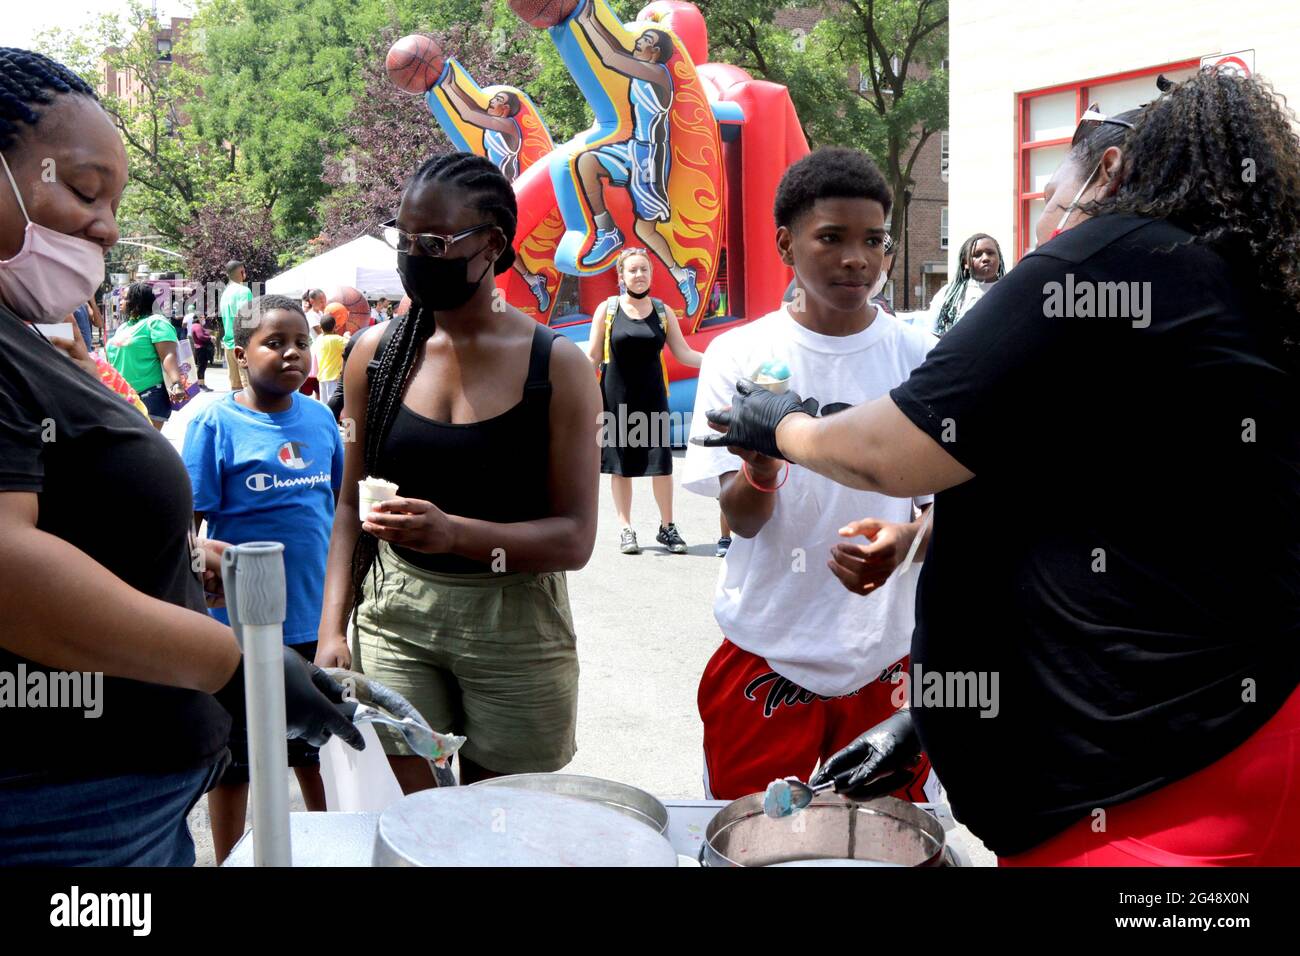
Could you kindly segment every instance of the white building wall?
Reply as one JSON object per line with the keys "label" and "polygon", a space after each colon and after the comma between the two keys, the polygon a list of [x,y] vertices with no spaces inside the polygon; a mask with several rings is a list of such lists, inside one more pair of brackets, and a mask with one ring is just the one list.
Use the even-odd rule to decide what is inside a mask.
{"label": "white building wall", "polygon": [[1293,105],[1300,104],[1300,3],[1295,0],[1167,0],[1011,1],[999,0],[950,0],[950,275],[955,274],[957,250],[963,238],[977,231],[996,236],[1010,262],[1016,258],[1016,94],[1209,55],[1254,49],[1256,74],[1268,79]]}

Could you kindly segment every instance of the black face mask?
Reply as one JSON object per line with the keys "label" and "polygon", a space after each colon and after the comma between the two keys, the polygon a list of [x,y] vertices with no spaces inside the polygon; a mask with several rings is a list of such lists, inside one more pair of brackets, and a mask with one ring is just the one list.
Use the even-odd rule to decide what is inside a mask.
{"label": "black face mask", "polygon": [[627,295],[632,298],[640,300],[649,295],[650,291],[648,287],[646,290],[639,292],[635,292],[630,289],[626,290]]}
{"label": "black face mask", "polygon": [[424,308],[439,311],[459,308],[470,300],[494,263],[489,263],[472,282],[468,278],[468,262],[485,247],[468,257],[442,258],[426,256],[411,256],[406,253],[398,253],[398,269],[404,289],[413,302]]}

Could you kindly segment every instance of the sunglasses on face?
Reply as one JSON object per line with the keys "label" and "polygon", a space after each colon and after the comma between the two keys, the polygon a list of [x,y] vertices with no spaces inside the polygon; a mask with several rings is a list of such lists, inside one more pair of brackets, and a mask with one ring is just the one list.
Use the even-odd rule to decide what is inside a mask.
{"label": "sunglasses on face", "polygon": [[384,240],[390,247],[401,253],[408,253],[416,246],[423,255],[436,258],[444,257],[450,245],[459,240],[481,231],[498,227],[493,223],[483,223],[457,233],[446,235],[431,233],[408,233],[397,227],[395,218],[381,225],[381,233]]}
{"label": "sunglasses on face", "polygon": [[1130,129],[1135,128],[1133,123],[1116,117],[1109,117],[1102,113],[1096,104],[1091,104],[1080,119],[1072,138],[1071,143],[1072,148],[1103,124],[1117,125]]}

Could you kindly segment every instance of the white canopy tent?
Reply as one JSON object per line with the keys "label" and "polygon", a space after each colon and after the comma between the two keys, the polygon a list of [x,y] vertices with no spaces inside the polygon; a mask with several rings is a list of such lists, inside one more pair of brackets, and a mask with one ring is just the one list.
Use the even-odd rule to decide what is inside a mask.
{"label": "white canopy tent", "polygon": [[387,297],[396,303],[405,294],[397,270],[397,253],[382,240],[369,236],[363,236],[312,258],[268,280],[265,284],[266,293],[300,297],[307,289],[318,288],[328,292],[333,288],[342,285],[353,286],[369,299]]}

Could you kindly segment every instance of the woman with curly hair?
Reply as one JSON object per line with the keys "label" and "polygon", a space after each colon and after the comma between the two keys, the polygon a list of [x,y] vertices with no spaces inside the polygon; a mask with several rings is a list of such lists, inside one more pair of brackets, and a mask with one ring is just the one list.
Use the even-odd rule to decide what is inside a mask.
{"label": "woman with curly hair", "polygon": [[[709,414],[724,434],[708,440],[785,458],[852,486],[901,497],[937,492],[936,521],[919,584],[908,718],[897,714],[832,757],[821,776],[856,794],[924,746],[961,820],[1009,865],[1300,865],[1300,499],[1300,368],[1300,144],[1293,117],[1263,80],[1204,70],[1138,112],[1116,117],[1087,112],[1067,159],[1048,184],[1038,247],[1005,276],[890,395],[825,418],[805,415],[800,396],[741,388],[729,410]],[[978,677],[978,700],[932,693],[955,676]]]}

